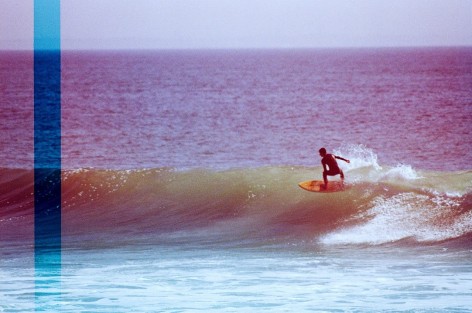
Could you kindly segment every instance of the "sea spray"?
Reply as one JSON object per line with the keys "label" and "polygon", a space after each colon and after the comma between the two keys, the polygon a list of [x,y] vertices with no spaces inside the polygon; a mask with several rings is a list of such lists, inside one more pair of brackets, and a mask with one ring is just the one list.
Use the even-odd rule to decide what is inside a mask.
{"label": "sea spray", "polygon": [[378,156],[373,150],[362,144],[357,145],[353,144],[347,144],[340,147],[334,150],[334,154],[342,156],[350,160],[350,163],[345,165],[346,170],[349,171],[354,169],[370,167],[377,171],[382,169],[378,162]]}

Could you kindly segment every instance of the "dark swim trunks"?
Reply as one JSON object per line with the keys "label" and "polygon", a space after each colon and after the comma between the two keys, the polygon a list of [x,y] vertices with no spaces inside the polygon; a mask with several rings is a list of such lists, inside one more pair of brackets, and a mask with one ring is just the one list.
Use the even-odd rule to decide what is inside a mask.
{"label": "dark swim trunks", "polygon": [[326,164],[328,168],[328,170],[323,173],[325,173],[330,176],[332,176],[337,175],[341,173],[341,170],[340,170],[334,155],[330,154],[326,154],[323,158],[321,162],[323,165]]}
{"label": "dark swim trunks", "polygon": [[334,176],[342,173],[340,172],[339,167],[338,169],[334,170],[336,169],[331,170],[331,169],[327,171],[325,171],[323,172],[327,174],[326,175],[330,176]]}

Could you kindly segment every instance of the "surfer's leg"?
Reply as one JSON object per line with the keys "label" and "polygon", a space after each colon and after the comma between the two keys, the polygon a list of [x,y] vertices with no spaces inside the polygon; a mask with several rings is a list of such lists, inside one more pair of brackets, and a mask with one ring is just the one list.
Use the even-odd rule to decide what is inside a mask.
{"label": "surfer's leg", "polygon": [[342,170],[340,168],[340,174],[341,180],[344,180],[344,174]]}
{"label": "surfer's leg", "polygon": [[327,176],[328,175],[327,171],[323,171],[323,172],[324,188],[326,189],[328,185],[328,181]]}

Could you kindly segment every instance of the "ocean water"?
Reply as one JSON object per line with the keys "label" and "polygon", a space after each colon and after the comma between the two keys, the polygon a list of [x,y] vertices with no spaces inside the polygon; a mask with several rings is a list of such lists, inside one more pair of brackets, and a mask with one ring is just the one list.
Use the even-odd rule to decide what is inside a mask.
{"label": "ocean water", "polygon": [[[427,49],[374,49],[223,51],[144,51],[62,52],[62,244],[60,272],[38,274],[34,260],[33,97],[33,53],[0,52],[1,103],[0,112],[0,312],[393,312],[472,312],[472,64],[472,48],[431,48]],[[299,189],[297,182],[322,178],[318,149],[322,147],[351,160],[350,164],[339,162],[346,175],[347,191],[319,195]]]}

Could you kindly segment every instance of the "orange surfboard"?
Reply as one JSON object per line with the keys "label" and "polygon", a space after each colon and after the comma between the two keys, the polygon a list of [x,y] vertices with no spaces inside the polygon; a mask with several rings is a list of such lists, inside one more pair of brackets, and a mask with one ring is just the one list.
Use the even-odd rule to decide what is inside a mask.
{"label": "orange surfboard", "polygon": [[346,189],[346,185],[341,181],[328,181],[328,187],[329,188],[325,189],[321,187],[324,186],[324,181],[316,180],[312,180],[308,181],[305,181],[298,184],[302,189],[313,192],[319,192],[324,193],[337,192],[342,191]]}

